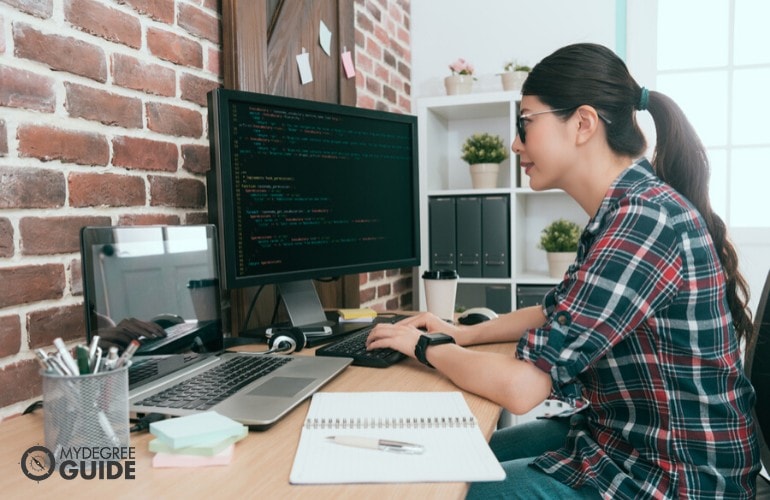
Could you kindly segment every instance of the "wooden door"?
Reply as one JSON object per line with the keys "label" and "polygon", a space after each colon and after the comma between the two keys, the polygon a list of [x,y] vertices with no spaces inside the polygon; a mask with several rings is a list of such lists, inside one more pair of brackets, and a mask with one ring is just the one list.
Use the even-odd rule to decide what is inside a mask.
{"label": "wooden door", "polygon": [[[353,0],[222,0],[224,87],[230,88],[355,106],[356,102],[355,79],[345,79],[340,60],[343,48],[353,52],[355,43]],[[331,282],[315,282],[323,305],[328,308],[358,307],[360,303],[358,275],[350,275]],[[262,292],[253,315],[259,319],[249,322],[250,327],[268,325],[276,302],[275,291],[271,289],[270,293]],[[232,293],[234,332],[238,331],[255,290],[239,290]],[[303,52],[303,47],[310,55],[313,81],[305,85],[301,84],[295,56]],[[330,56],[325,53],[319,43],[319,24],[322,20],[332,33]]]}

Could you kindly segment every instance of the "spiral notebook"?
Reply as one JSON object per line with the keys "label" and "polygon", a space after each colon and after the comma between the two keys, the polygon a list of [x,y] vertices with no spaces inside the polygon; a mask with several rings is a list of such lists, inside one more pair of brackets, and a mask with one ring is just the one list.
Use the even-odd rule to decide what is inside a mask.
{"label": "spiral notebook", "polygon": [[[460,392],[385,392],[329,393],[314,393],[302,431],[290,476],[291,484],[301,484],[498,481],[504,479],[505,473],[491,450],[466,402]],[[402,441],[422,446],[423,452],[419,454],[408,454],[344,445],[329,440],[329,436]]]}

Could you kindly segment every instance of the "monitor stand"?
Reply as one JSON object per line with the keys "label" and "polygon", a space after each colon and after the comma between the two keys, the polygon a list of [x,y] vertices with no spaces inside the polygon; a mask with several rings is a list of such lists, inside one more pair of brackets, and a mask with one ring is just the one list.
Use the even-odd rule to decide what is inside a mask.
{"label": "monitor stand", "polygon": [[319,297],[312,280],[302,280],[277,284],[292,325],[293,326],[301,327],[306,326],[336,326],[336,322],[328,320],[323,308]]}
{"label": "monitor stand", "polygon": [[[354,322],[342,323],[338,321],[336,311],[324,312],[319,296],[311,280],[298,281],[276,284],[290,318],[289,324],[275,324],[270,327],[275,328],[298,327],[303,330],[307,338],[307,347],[312,347],[329,342],[343,336],[361,330],[371,324]],[[260,327],[256,329],[240,332],[239,337],[264,339],[266,335],[266,327]],[[331,333],[324,332],[322,327],[331,327]]]}

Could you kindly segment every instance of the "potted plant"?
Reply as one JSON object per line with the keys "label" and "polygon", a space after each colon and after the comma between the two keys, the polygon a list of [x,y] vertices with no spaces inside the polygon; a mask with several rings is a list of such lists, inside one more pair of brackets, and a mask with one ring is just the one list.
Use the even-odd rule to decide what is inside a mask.
{"label": "potted plant", "polygon": [[497,188],[497,179],[499,171],[499,164],[508,157],[508,151],[501,137],[485,132],[474,134],[467,138],[463,145],[461,158],[470,165],[472,184],[474,188]]}
{"label": "potted plant", "polygon": [[549,275],[554,278],[562,278],[570,264],[575,261],[581,230],[580,226],[573,222],[563,219],[558,219],[551,223],[542,230],[540,239],[539,248],[546,251],[547,255],[549,271]]}
{"label": "potted plant", "polygon": [[444,79],[447,95],[470,93],[472,89],[474,68],[469,62],[462,58],[459,58],[448,66],[452,74]]}
{"label": "potted plant", "polygon": [[501,75],[503,90],[520,90],[531,69],[529,66],[516,63],[515,61],[509,61],[504,66],[504,71]]}

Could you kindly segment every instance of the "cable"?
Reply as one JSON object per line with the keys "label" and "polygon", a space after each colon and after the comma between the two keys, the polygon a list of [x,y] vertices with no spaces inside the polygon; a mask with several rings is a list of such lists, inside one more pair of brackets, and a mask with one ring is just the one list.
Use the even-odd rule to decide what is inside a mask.
{"label": "cable", "polygon": [[151,423],[159,421],[164,419],[166,416],[158,413],[150,413],[137,420],[139,421],[130,427],[130,432],[138,432],[143,431],[148,429]]}

